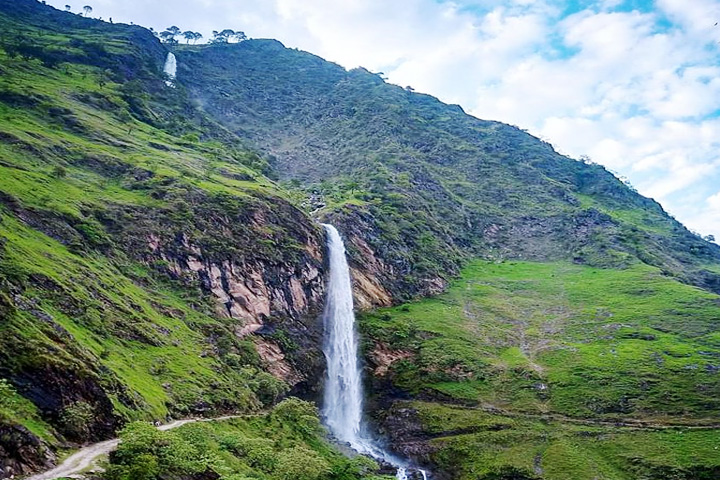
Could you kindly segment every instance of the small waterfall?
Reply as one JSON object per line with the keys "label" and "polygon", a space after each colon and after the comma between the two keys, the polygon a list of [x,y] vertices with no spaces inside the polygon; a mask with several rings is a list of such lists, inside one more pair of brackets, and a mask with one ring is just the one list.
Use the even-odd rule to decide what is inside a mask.
{"label": "small waterfall", "polygon": [[177,65],[177,61],[175,56],[172,52],[168,52],[168,53],[164,67],[164,72],[167,77],[166,85],[174,88],[174,80],[176,79]]}
{"label": "small waterfall", "polygon": [[[327,375],[325,385],[322,412],[325,423],[331,432],[339,441],[348,443],[355,450],[397,467],[396,479],[401,480],[408,480],[408,464],[387,452],[369,436],[363,420],[363,400],[362,373],[358,361],[358,340],[353,309],[352,284],[343,241],[338,232],[333,226],[324,224],[326,232],[329,255],[329,280],[323,319],[325,331],[324,353],[327,361]],[[416,469],[422,474],[423,480],[427,480],[426,471]]]}

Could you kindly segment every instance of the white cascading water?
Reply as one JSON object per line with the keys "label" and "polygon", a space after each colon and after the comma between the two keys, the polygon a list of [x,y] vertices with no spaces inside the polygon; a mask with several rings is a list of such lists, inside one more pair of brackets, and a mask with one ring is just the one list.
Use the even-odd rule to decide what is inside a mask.
{"label": "white cascading water", "polygon": [[[339,441],[349,443],[352,448],[362,454],[366,454],[397,467],[397,480],[407,480],[407,464],[387,452],[368,436],[363,420],[363,399],[362,374],[358,361],[358,343],[353,308],[352,285],[343,241],[338,232],[332,225],[323,224],[326,231],[329,255],[329,278],[325,309],[323,316],[325,335],[324,351],[327,362],[327,371],[322,412],[326,424],[331,432]],[[424,480],[428,480],[425,471],[418,469]]]}
{"label": "white cascading water", "polygon": [[174,87],[174,81],[176,77],[177,69],[177,61],[175,55],[170,51],[167,56],[163,71],[167,75],[166,85],[170,87]]}

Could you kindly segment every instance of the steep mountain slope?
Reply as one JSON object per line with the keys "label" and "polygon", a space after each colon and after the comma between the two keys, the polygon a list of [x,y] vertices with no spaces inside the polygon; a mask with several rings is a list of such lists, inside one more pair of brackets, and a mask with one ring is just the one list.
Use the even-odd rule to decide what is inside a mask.
{"label": "steep mountain slope", "polygon": [[32,0],[0,2],[0,24],[3,34],[0,62],[0,478],[52,463],[50,451],[67,442],[108,438],[126,421],[222,411],[248,411],[270,405],[291,388],[306,392],[315,389],[322,370],[318,316],[323,300],[323,233],[312,220],[288,202],[288,196],[260,172],[268,167],[256,154],[242,147],[237,138],[190,107],[181,88],[166,88],[161,72],[167,50],[144,28],[113,25],[57,11]]}
{"label": "steep mountain slope", "polygon": [[666,214],[658,204],[637,194],[598,165],[590,165],[558,155],[551,146],[517,129],[500,123],[480,120],[465,114],[460,107],[441,103],[437,99],[384,83],[380,75],[361,69],[349,71],[310,54],[289,49],[272,40],[253,40],[234,45],[180,48],[178,77],[205,111],[269,155],[278,175],[325,195],[327,206],[322,213],[340,224],[356,246],[351,254],[360,270],[374,274],[394,297],[437,291],[466,257],[564,259],[595,266],[623,266],[639,262],[655,266],[684,281],[720,292],[720,277],[709,265],[719,265],[720,248],[693,235]]}

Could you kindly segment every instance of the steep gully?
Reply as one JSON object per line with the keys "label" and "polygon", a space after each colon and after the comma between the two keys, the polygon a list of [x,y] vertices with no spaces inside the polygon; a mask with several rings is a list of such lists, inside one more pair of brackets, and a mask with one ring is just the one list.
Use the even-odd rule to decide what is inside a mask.
{"label": "steep gully", "polygon": [[358,363],[358,343],[353,310],[353,298],[349,267],[347,262],[344,244],[337,230],[332,225],[323,225],[326,229],[329,257],[329,273],[328,288],[323,319],[325,331],[324,351],[327,362],[327,374],[325,384],[322,412],[324,420],[328,428],[338,441],[347,443],[359,453],[369,455],[382,462],[390,464],[397,468],[396,476],[398,480],[408,480],[408,472],[414,470],[427,480],[427,474],[424,470],[412,467],[409,463],[392,455],[373,439],[363,418],[363,400],[362,373]]}

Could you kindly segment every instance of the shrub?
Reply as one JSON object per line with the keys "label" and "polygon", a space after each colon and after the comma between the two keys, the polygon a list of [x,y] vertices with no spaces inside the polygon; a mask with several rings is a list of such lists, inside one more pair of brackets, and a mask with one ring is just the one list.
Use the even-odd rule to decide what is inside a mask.
{"label": "shrub", "polygon": [[282,451],[278,456],[277,465],[275,471],[275,475],[278,479],[285,480],[316,480],[329,474],[330,470],[329,464],[315,452],[303,447],[293,447]]}
{"label": "shrub", "polygon": [[94,410],[93,406],[85,402],[80,401],[65,407],[60,417],[60,422],[63,428],[64,433],[75,438],[84,438],[88,436],[94,415]]}

